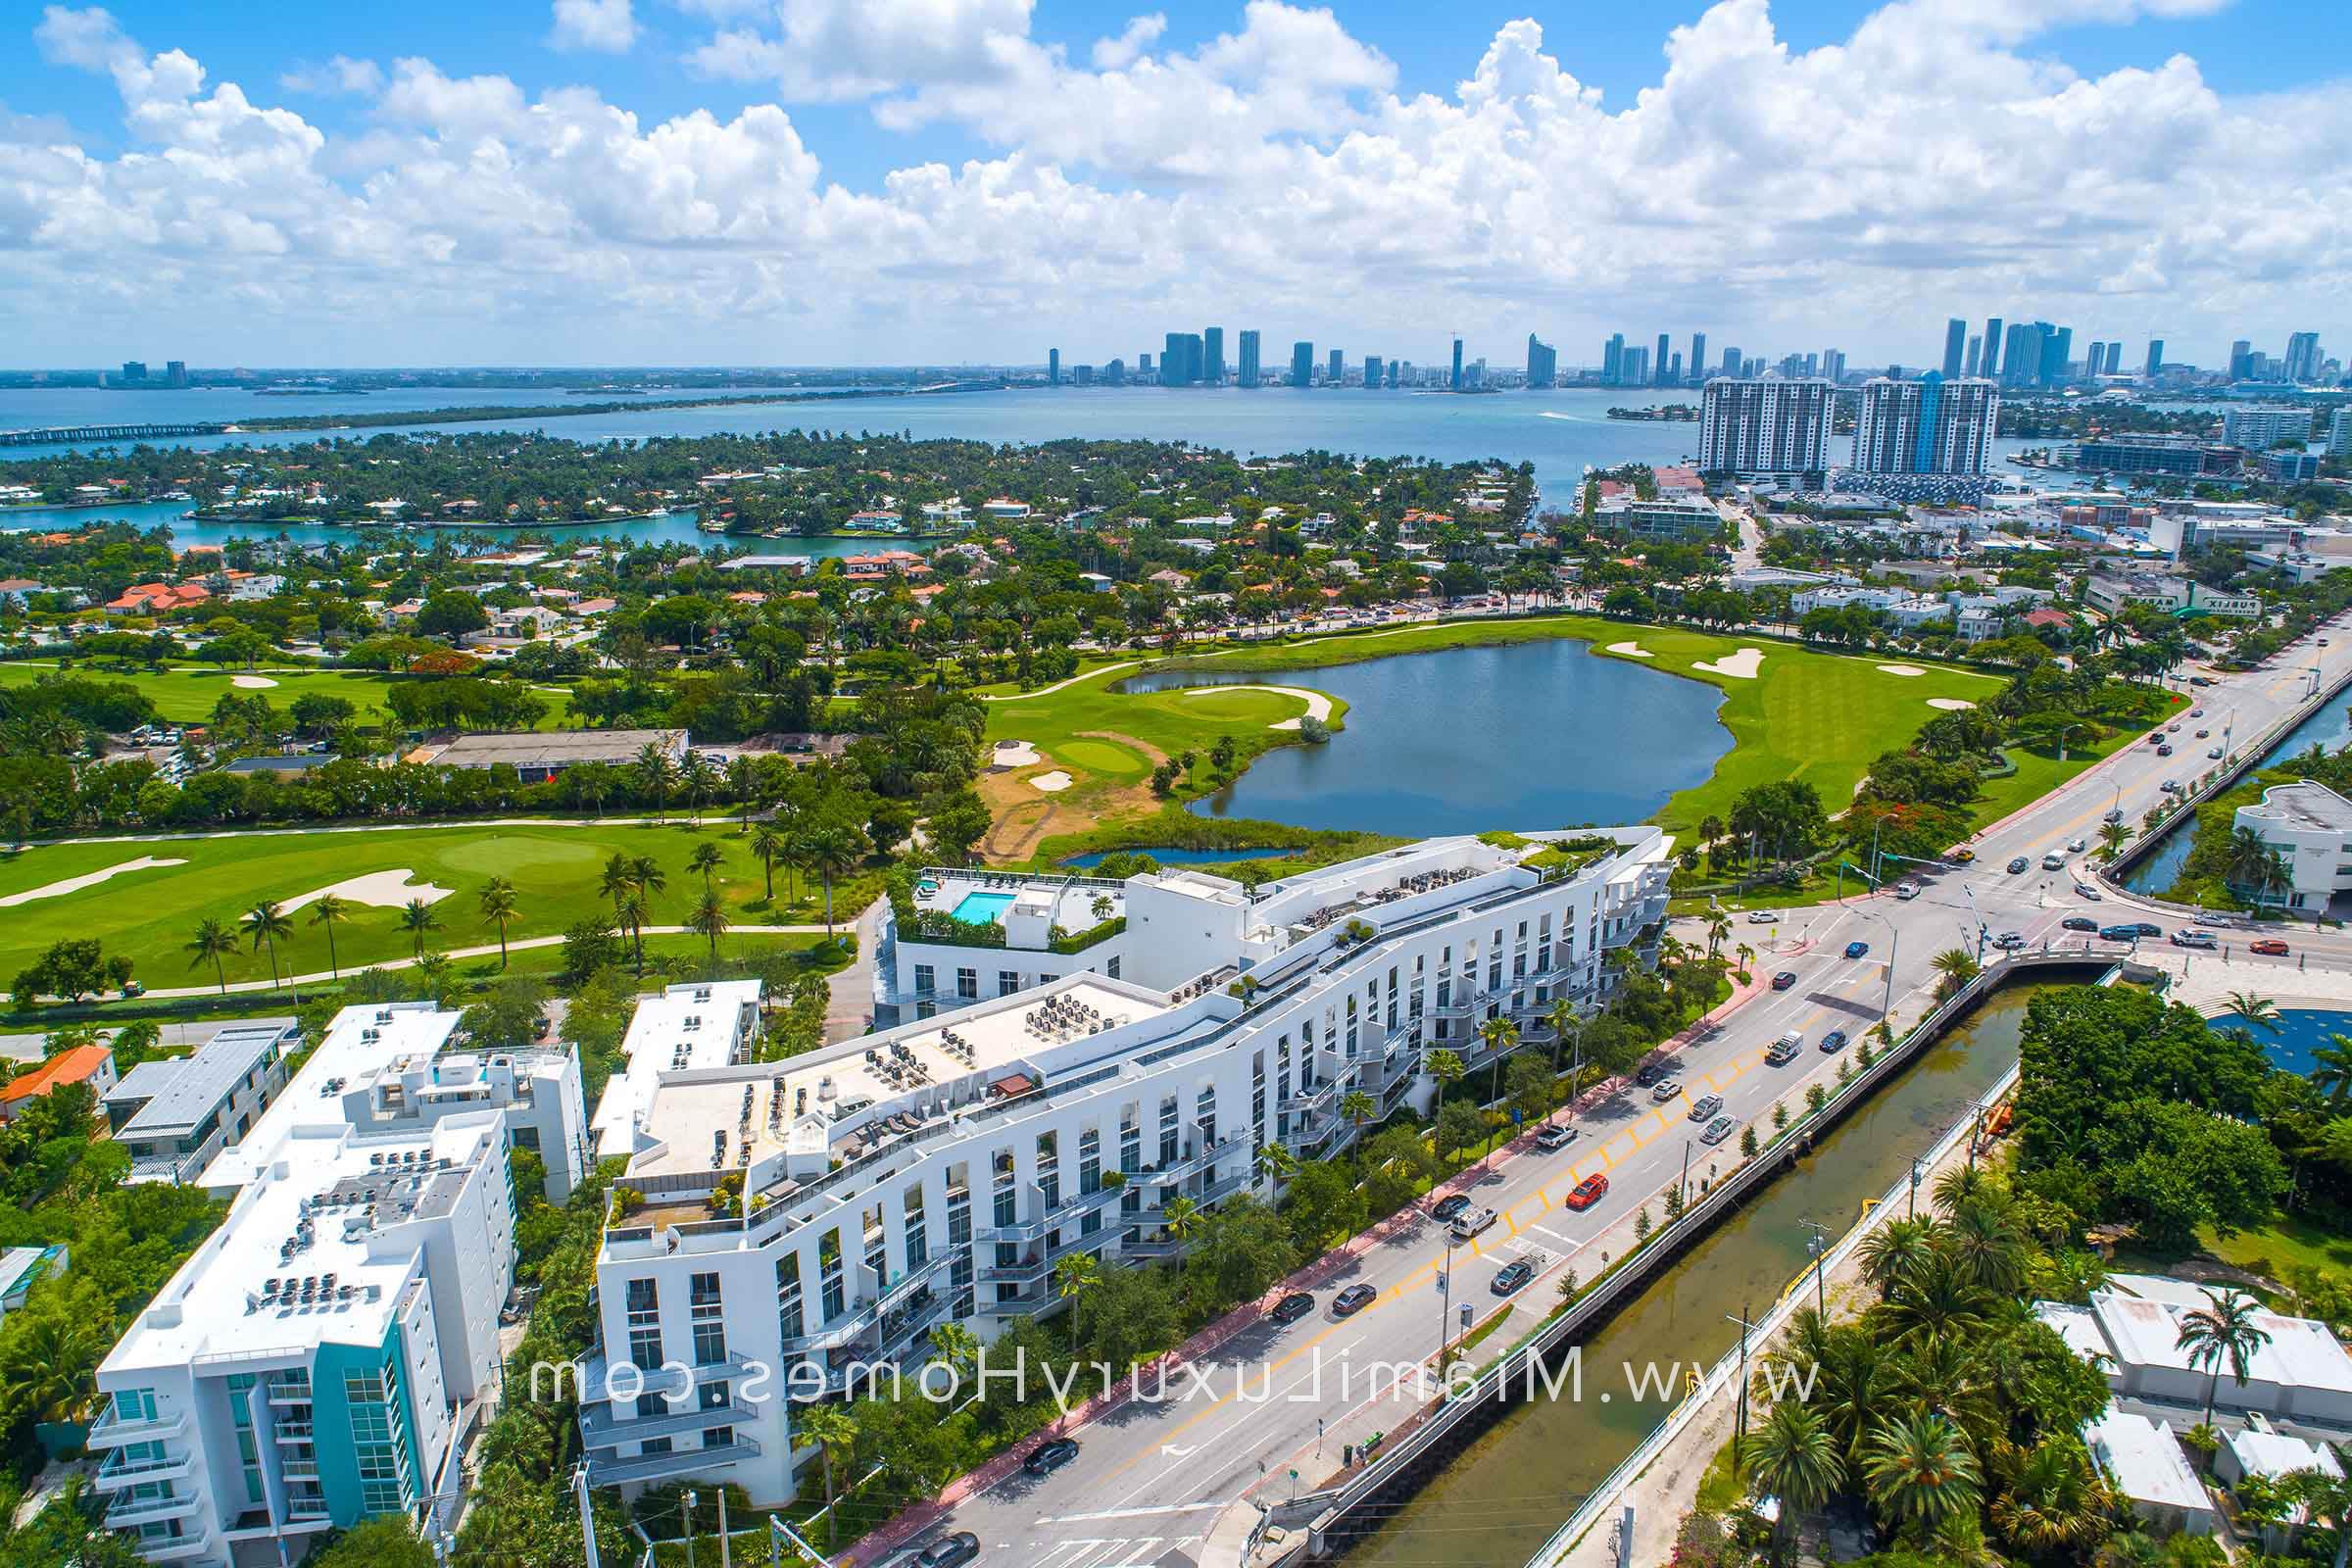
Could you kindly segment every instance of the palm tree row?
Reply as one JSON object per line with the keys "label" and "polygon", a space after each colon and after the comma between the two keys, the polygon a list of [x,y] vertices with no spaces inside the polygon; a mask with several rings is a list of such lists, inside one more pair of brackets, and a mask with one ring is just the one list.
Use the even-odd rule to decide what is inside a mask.
{"label": "palm tree row", "polygon": [[[292,938],[296,924],[284,906],[276,901],[260,900],[239,918],[251,953],[268,953],[273,987],[283,983],[277,943]],[[190,956],[190,968],[212,964],[220,993],[226,994],[225,959],[240,953],[238,931],[218,917],[208,916],[201,920],[182,949]],[[486,926],[497,930],[503,970],[508,961],[507,928],[522,911],[516,888],[508,878],[492,877],[481,890],[476,901]],[[340,964],[335,928],[352,920],[357,906],[350,900],[328,891],[312,900],[308,923],[322,930],[328,945],[331,976],[340,979]],[[398,928],[412,937],[412,958],[420,962],[425,958],[424,938],[442,925],[430,902],[419,898],[408,901],[399,913]]]}

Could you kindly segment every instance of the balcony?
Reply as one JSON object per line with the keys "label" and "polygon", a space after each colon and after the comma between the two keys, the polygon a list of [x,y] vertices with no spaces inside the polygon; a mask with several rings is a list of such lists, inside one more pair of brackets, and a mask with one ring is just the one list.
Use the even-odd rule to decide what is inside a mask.
{"label": "balcony", "polygon": [[[665,1397],[678,1390],[677,1367],[637,1369],[629,1362],[612,1363],[600,1353],[585,1359],[581,1381],[582,1403],[606,1401],[615,1396],[611,1388],[611,1379],[627,1367],[639,1381],[635,1396],[658,1395]],[[687,1386],[695,1387],[721,1380],[731,1381],[754,1374],[754,1364],[732,1353],[721,1360],[694,1365],[687,1370]]]}
{"label": "balcony", "polygon": [[1188,1250],[1190,1243],[1170,1238],[1159,1238],[1152,1240],[1129,1242],[1122,1245],[1119,1255],[1125,1258],[1150,1261],[1177,1258]]}
{"label": "balcony", "polygon": [[741,1399],[731,1399],[720,1405],[615,1418],[609,1405],[588,1407],[580,1418],[584,1444],[589,1449],[612,1449],[625,1444],[641,1443],[706,1431],[712,1427],[747,1425],[759,1419],[759,1410]]}
{"label": "balcony", "polygon": [[590,1486],[599,1487],[657,1482],[699,1474],[760,1456],[760,1446],[750,1438],[737,1436],[732,1442],[716,1446],[622,1458],[590,1453],[588,1460]]}
{"label": "balcony", "polygon": [[210,1538],[202,1533],[174,1538],[160,1538],[152,1541],[140,1540],[134,1547],[145,1561],[158,1563],[180,1561],[200,1555],[211,1549]]}
{"label": "balcony", "polygon": [[1066,1200],[1036,1220],[982,1229],[974,1234],[978,1242],[1027,1243],[1039,1240],[1050,1230],[1078,1218],[1088,1211],[1117,1200],[1119,1189],[1102,1188],[1092,1194],[1084,1194]]}
{"label": "balcony", "polygon": [[876,1325],[877,1319],[876,1303],[870,1298],[860,1298],[850,1305],[842,1314],[814,1330],[782,1342],[780,1348],[782,1353],[791,1354],[835,1348],[845,1346]]}
{"label": "balcony", "polygon": [[135,1460],[128,1459],[123,1451],[118,1449],[108,1454],[95,1473],[94,1484],[101,1491],[113,1491],[139,1484],[177,1481],[187,1478],[192,1472],[193,1454],[167,1455],[163,1457]]}
{"label": "balcony", "polygon": [[201,1507],[203,1499],[195,1494],[152,1497],[119,1496],[109,1505],[104,1522],[111,1528],[134,1527],[193,1515]]}
{"label": "balcony", "polygon": [[90,1429],[84,1445],[93,1449],[114,1447],[132,1443],[158,1440],[178,1436],[187,1429],[186,1411],[177,1409],[146,1417],[133,1419],[122,1417],[119,1406],[110,1404],[107,1410]]}
{"label": "balcony", "polygon": [[272,1429],[272,1435],[275,1442],[281,1445],[315,1442],[315,1428],[313,1423],[307,1420],[277,1422]]}
{"label": "balcony", "polygon": [[1295,1112],[1321,1108],[1334,1100],[1342,1083],[1341,1077],[1335,1076],[1278,1102],[1277,1110]]}
{"label": "balcony", "polygon": [[1158,1170],[1150,1169],[1130,1174],[1130,1184],[1146,1185],[1172,1185],[1181,1178],[1210,1166],[1220,1159],[1248,1149],[1248,1138],[1243,1135],[1232,1135],[1207,1148],[1198,1149]]}

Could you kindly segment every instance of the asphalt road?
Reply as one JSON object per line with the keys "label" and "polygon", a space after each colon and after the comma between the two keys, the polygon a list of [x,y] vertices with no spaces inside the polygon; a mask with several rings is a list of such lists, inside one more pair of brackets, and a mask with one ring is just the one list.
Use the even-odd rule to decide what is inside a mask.
{"label": "asphalt road", "polygon": [[[2187,779],[2213,764],[2203,754],[2225,731],[2249,739],[2305,699],[2315,662],[2332,676],[2352,666],[2352,636],[2336,635],[2331,650],[2298,644],[2267,670],[2230,677],[2192,694],[2208,717],[2185,720],[2172,759],[2145,743],[2129,748],[1973,842],[1974,863],[1931,869],[1909,901],[1887,892],[1788,913],[1771,926],[1740,924],[1734,940],[1758,949],[1760,969],[1794,971],[1795,985],[1749,1000],[1708,1040],[1684,1050],[1675,1064],[1684,1092],[1664,1105],[1629,1086],[1577,1119],[1578,1140],[1559,1154],[1520,1153],[1495,1162],[1476,1196],[1500,1214],[1494,1228],[1455,1251],[1451,1300],[1491,1308],[1490,1281],[1506,1260],[1535,1251],[1544,1272],[1523,1295],[1547,1308],[1562,1264],[1592,1277],[1602,1242],[1623,1246],[1623,1222],[1681,1177],[1739,1159],[1736,1137],[1716,1151],[1697,1145],[1692,1097],[1715,1094],[1740,1122],[1765,1120],[1777,1100],[1799,1105],[1807,1082],[1834,1083],[1838,1059],[1816,1049],[1822,1034],[1838,1027],[1858,1038],[1888,1006],[1905,1018],[1924,1010],[1938,951],[2014,930],[2031,943],[2082,940],[2058,925],[2069,913],[2120,920],[2131,904],[2112,895],[2094,903],[2075,893],[2078,851],[2063,871],[2042,871],[2039,857],[2094,835],[2111,808],[2135,826],[2168,778]],[[1205,1384],[1171,1378],[1165,1402],[1133,1401],[1076,1433],[1084,1451],[1069,1466],[1043,1480],[1019,1474],[963,1501],[933,1531],[972,1530],[985,1545],[981,1560],[1050,1568],[1139,1568],[1179,1552],[1192,1559],[1218,1513],[1250,1489],[1281,1485],[1296,1466],[1306,1489],[1337,1465],[1340,1442],[1400,1419],[1418,1400],[1375,1392],[1379,1364],[1411,1363],[1436,1351],[1446,1302],[1437,1286],[1447,1255],[1443,1228],[1431,1221],[1373,1247],[1316,1289],[1317,1315],[1286,1328],[1254,1324],[1204,1358]],[[2285,933],[2314,962],[2352,967],[2352,934],[2318,937]],[[1610,1191],[1588,1212],[1570,1212],[1561,1201],[1583,1176],[1606,1173]],[[1338,1290],[1361,1282],[1381,1292],[1374,1304],[1342,1321],[1330,1309]],[[1804,1032],[1806,1051],[1788,1066],[1767,1066],[1764,1049],[1789,1028]],[[2031,861],[2023,875],[2004,869],[2017,855]],[[2151,914],[2169,933],[2178,920]]]}

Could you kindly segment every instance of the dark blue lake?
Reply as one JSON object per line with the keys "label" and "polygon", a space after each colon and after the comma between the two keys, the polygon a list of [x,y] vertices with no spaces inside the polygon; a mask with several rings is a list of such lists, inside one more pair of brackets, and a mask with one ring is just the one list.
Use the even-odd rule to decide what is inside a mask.
{"label": "dark blue lake", "polygon": [[1370,830],[1407,837],[1637,822],[1655,814],[1674,792],[1704,782],[1733,741],[1715,715],[1723,694],[1715,687],[1588,654],[1583,642],[1560,640],[1402,655],[1358,663],[1276,672],[1186,671],[1132,677],[1121,689],[1139,691],[1217,684],[1288,684],[1311,687],[1347,701],[1345,724],[1326,745],[1283,748],[1261,756],[1232,786],[1195,805],[1196,812],[1315,827]]}

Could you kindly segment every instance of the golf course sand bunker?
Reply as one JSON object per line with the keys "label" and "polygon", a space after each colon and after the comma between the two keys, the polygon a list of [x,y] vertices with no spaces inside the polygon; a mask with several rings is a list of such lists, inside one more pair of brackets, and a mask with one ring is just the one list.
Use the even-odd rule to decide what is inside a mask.
{"label": "golf course sand bunker", "polygon": [[1037,790],[1048,793],[1055,793],[1069,788],[1072,782],[1072,776],[1065,771],[1054,770],[1034,777],[1028,781]]}
{"label": "golf course sand bunker", "polygon": [[991,765],[1002,770],[1037,763],[1042,759],[1031,742],[1023,740],[1002,740],[996,743]]}
{"label": "golf course sand bunker", "polygon": [[243,689],[267,689],[276,687],[279,683],[274,679],[257,675],[242,674],[231,677],[231,685]]}
{"label": "golf course sand bunker", "polygon": [[1733,678],[1756,679],[1764,657],[1761,649],[1743,648],[1717,661],[1695,662],[1692,667],[1697,670]]}
{"label": "golf course sand bunker", "polygon": [[1327,721],[1333,710],[1331,699],[1321,693],[1302,688],[1274,685],[1250,685],[1234,684],[1188,688],[1188,696],[1213,692],[1263,692],[1298,698],[1307,705],[1307,712],[1301,715],[1270,723],[1267,728],[1280,731],[1296,731],[1299,729],[1305,716]]}
{"label": "golf course sand bunker", "polygon": [[120,874],[143,869],[175,866],[186,863],[184,858],[141,857],[89,873],[0,898],[0,907],[19,906],[40,900],[68,895],[103,883]]}
{"label": "golf course sand bunker", "polygon": [[415,900],[430,905],[448,897],[454,891],[428,883],[411,885],[412,869],[404,867],[364,874],[301,895],[279,906],[284,912],[293,913],[329,893],[353,903],[381,907],[401,907]]}
{"label": "golf course sand bunker", "polygon": [[1974,710],[1977,705],[1972,702],[1951,698],[1933,698],[1927,700],[1929,706],[1942,710],[1955,711]]}
{"label": "golf course sand bunker", "polygon": [[1901,663],[1881,663],[1876,666],[1881,672],[1903,677],[1915,677],[1924,675],[1925,671],[1921,666]]}
{"label": "golf course sand bunker", "polygon": [[1636,642],[1619,642],[1607,646],[1605,651],[1612,654],[1641,659],[1654,659],[1654,655],[1641,648]]}

